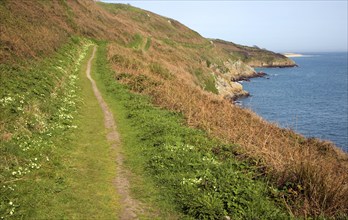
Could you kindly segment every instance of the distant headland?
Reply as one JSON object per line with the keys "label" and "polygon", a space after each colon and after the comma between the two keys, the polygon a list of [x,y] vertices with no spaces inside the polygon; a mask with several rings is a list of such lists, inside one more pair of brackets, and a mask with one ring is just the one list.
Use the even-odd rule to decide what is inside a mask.
{"label": "distant headland", "polygon": [[284,56],[289,57],[303,57],[304,55],[303,54],[293,53],[283,53]]}

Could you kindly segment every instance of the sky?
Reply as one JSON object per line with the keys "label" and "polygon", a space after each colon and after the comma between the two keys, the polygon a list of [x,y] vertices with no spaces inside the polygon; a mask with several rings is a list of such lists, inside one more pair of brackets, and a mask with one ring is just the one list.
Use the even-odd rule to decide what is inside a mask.
{"label": "sky", "polygon": [[151,11],[158,14],[175,19],[204,36],[208,38],[218,38],[240,44],[252,46],[254,45],[278,52],[323,52],[348,51],[347,40],[348,42],[347,32],[348,20],[347,22],[348,0],[334,1],[303,1],[297,0],[287,1],[283,0],[277,1],[273,1],[269,0],[265,1],[234,1],[186,0],[168,1],[170,0],[139,0],[135,1],[121,0],[101,0],[104,2],[113,3],[123,3]]}

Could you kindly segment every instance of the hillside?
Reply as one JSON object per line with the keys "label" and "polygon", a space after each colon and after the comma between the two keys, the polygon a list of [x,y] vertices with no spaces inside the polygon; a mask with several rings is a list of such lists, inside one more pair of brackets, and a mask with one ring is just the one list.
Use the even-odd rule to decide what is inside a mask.
{"label": "hillside", "polygon": [[[112,159],[106,148],[97,152],[90,151],[89,159],[83,158],[84,144],[75,153],[73,146],[82,141],[93,142],[91,135],[106,132],[101,130],[94,133],[91,129],[99,124],[91,121],[88,127],[83,118],[78,119],[82,130],[75,130],[75,116],[80,115],[92,119],[83,108],[83,102],[79,98],[89,99],[82,91],[88,85],[77,76],[92,45],[100,45],[94,69],[98,84],[115,110],[124,143],[126,162],[137,177],[133,184],[137,182],[156,185],[150,191],[136,184],[138,194],[151,201],[163,199],[168,202],[165,207],[173,205],[176,217],[207,218],[220,218],[227,215],[237,218],[254,218],[262,214],[264,218],[288,217],[292,216],[345,218],[348,212],[348,155],[329,142],[312,138],[306,138],[290,130],[281,128],[264,120],[251,111],[233,105],[230,100],[248,94],[237,81],[242,78],[253,77],[256,73],[252,67],[280,67],[295,66],[294,62],[284,56],[269,51],[219,40],[206,39],[179,22],[129,5],[97,3],[89,0],[20,1],[2,0],[0,4],[0,108],[0,179],[1,195],[0,216],[10,217],[16,210],[17,218],[33,218],[40,215],[40,207],[61,207],[64,211],[64,201],[77,202],[76,210],[83,210],[84,202],[94,200],[88,196],[82,201],[78,196],[95,195],[104,198],[95,186],[93,193],[78,191],[77,196],[69,194],[70,186],[75,184],[75,170],[81,169],[87,182],[90,177],[97,186],[110,177],[115,170],[110,168],[103,173],[104,168],[93,155],[99,153],[105,160],[104,165],[112,164]],[[104,217],[109,213],[115,198],[105,197],[91,212],[105,209]],[[84,166],[74,163],[70,152],[85,162]],[[49,217],[63,218],[58,208],[56,215],[44,215]],[[156,209],[158,216],[167,216]],[[105,146],[105,140],[99,140],[101,146]],[[65,192],[71,199],[61,197]],[[47,200],[58,198],[47,205]],[[28,216],[28,210],[33,211],[33,216]],[[71,176],[63,174],[70,169]],[[105,185],[107,193],[113,191]],[[28,193],[32,186],[35,193]],[[33,198],[39,203],[30,203]],[[102,174],[90,171],[96,169]],[[150,196],[145,191],[154,192]],[[76,131],[85,132],[84,136]],[[17,202],[23,205],[14,206]]]}
{"label": "hillside", "polygon": [[255,46],[252,47],[240,45],[234,43],[216,39],[212,41],[216,44],[216,45],[224,50],[230,54],[234,59],[242,61],[252,67],[294,67],[296,66],[295,62],[285,56],[281,54],[272,52],[265,49],[260,49],[259,47]]}
{"label": "hillside", "polygon": [[[192,82],[206,90],[227,97],[234,98],[248,94],[242,88],[241,84],[234,82],[241,78],[252,77],[256,72],[245,64],[262,63],[264,59],[273,59],[280,55],[262,50],[253,51],[247,62],[230,51],[231,44],[222,45],[220,41],[212,41],[201,36],[173,19],[164,18],[152,13],[131,7],[127,5],[119,5],[115,7],[106,6],[106,12],[89,1],[83,2],[64,2],[40,2],[34,6],[29,1],[17,2],[17,3],[9,1],[1,6],[2,18],[2,25],[0,59],[3,64],[18,59],[38,58],[54,51],[72,35],[76,34],[108,40],[118,41],[122,46],[131,47],[140,50],[148,50],[150,46],[157,49],[166,60],[170,55],[173,62],[179,62],[186,65],[181,67],[179,77],[190,78],[187,82]],[[290,59],[285,58],[274,64],[276,66],[291,63]],[[42,11],[45,17],[38,17],[34,11]],[[26,7],[33,7],[33,11],[24,11]],[[252,49],[244,50],[249,53]],[[243,62],[235,62],[240,60]]]}

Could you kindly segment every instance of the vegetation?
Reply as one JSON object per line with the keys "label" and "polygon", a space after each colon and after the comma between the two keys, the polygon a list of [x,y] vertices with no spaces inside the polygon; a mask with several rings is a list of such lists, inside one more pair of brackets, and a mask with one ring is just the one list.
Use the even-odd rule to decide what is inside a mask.
{"label": "vegetation", "polygon": [[[133,71],[129,71],[121,66],[114,67],[117,79],[122,83],[127,85],[135,92],[149,95],[153,103],[163,108],[182,114],[188,125],[207,131],[211,136],[219,138],[224,142],[237,144],[239,150],[244,156],[257,159],[262,175],[268,176],[279,189],[290,193],[284,196],[284,201],[293,215],[334,216],[346,215],[347,211],[348,198],[347,179],[348,159],[347,155],[330,143],[312,139],[308,139],[289,130],[280,128],[263,120],[251,112],[231,105],[229,101],[220,99],[212,94],[202,92],[194,83],[198,81],[204,85],[204,78],[200,75],[208,72],[206,61],[223,64],[211,55],[218,51],[184,48],[178,43],[172,45],[167,43],[160,46],[154,46],[153,50],[140,54],[127,49],[118,44],[111,44],[108,49],[108,56],[111,57],[115,54],[121,54],[144,64],[151,62],[152,56],[161,61],[162,66],[166,66],[177,77],[169,79],[165,79],[143,69]],[[158,41],[154,45],[159,45],[163,41]],[[157,40],[153,36],[153,43]],[[172,41],[181,42],[177,40],[172,39]],[[203,54],[203,57],[196,53]]]}
{"label": "vegetation", "polygon": [[156,74],[160,76],[165,79],[169,79],[173,77],[174,77],[169,71],[169,70],[161,66],[161,64],[157,63],[151,63],[149,66],[150,71],[154,74]]}
{"label": "vegetation", "polygon": [[296,66],[296,64],[283,55],[269,51],[265,49],[261,49],[255,45],[252,47],[237,44],[217,39],[213,40],[216,45],[224,50],[230,54],[230,58],[234,60],[240,60],[249,65],[255,67],[260,67],[264,66],[275,67],[280,66],[278,67],[290,66],[288,67]]}
{"label": "vegetation", "polygon": [[[2,198],[0,208],[2,217],[13,215],[18,216],[24,215],[19,208],[33,209],[29,203],[34,202],[34,208],[39,202],[35,198],[40,189],[44,190],[47,186],[39,184],[41,175],[46,176],[47,167],[49,171],[52,162],[56,162],[56,155],[51,152],[57,145],[62,143],[58,135],[64,134],[69,130],[73,129],[77,126],[72,123],[73,113],[76,109],[76,71],[85,55],[75,48],[73,42],[69,45],[64,47],[57,56],[51,59],[33,66],[29,69],[14,69],[7,65],[1,65],[1,82],[3,82],[1,89],[1,147],[0,146],[1,154],[1,191]],[[50,190],[59,189],[59,174],[53,172],[51,177],[56,178],[57,184],[51,183]],[[29,187],[33,193],[27,197],[20,196],[29,191]],[[45,78],[39,76],[45,74]],[[41,172],[42,167],[46,168]]]}
{"label": "vegetation", "polygon": [[151,37],[148,37],[144,48],[145,51],[149,50],[149,49],[151,45]]}
{"label": "vegetation", "polygon": [[143,41],[143,37],[139,34],[138,34],[134,35],[134,36],[132,40],[128,45],[129,47],[133,49],[138,50],[142,48]]}
{"label": "vegetation", "polygon": [[[121,129],[126,164],[135,174],[132,184],[135,196],[149,204],[149,218],[217,218],[228,215],[234,218],[279,218],[300,217],[346,218],[348,214],[348,156],[331,143],[302,136],[265,121],[250,111],[237,107],[216,94],[215,76],[228,75],[231,70],[224,63],[239,60],[252,64],[289,61],[272,52],[225,42],[210,41],[176,21],[128,5],[97,3],[87,0],[65,1],[11,1],[5,0],[0,2],[0,75],[1,79],[0,100],[0,216],[7,218],[75,218],[112,216],[112,206],[118,207],[110,182],[114,175],[112,157],[115,152],[109,152],[108,143],[103,139],[104,131],[99,123],[101,116],[88,88],[88,82],[77,77],[91,42],[85,38],[91,38],[108,42],[108,47],[101,46],[96,65],[98,69],[99,85],[108,97]],[[109,63],[114,74],[104,66]],[[92,111],[95,118],[87,117]],[[98,151],[91,143],[99,145]],[[93,131],[97,137],[89,135]]]}
{"label": "vegetation", "polygon": [[[115,173],[113,155],[105,138],[104,126],[99,122],[103,120],[102,112],[96,102],[88,81],[83,79],[85,58],[91,41],[75,38],[60,49],[55,55],[25,68],[15,69],[11,68],[7,65],[1,65],[1,96],[0,103],[1,113],[0,117],[1,125],[0,160],[0,217],[17,219],[60,218],[74,218],[108,217],[116,215],[117,199],[112,183]],[[88,117],[93,112],[94,118]],[[91,133],[97,134],[91,137]]]}
{"label": "vegetation", "polygon": [[[313,139],[306,139],[290,130],[282,129],[265,121],[250,111],[231,105],[228,100],[223,100],[208,93],[204,93],[198,88],[191,85],[186,81],[181,80],[179,76],[167,80],[143,69],[134,71],[129,71],[120,66],[114,68],[117,72],[115,78],[127,85],[135,92],[149,95],[153,103],[159,106],[184,115],[188,125],[207,131],[212,137],[216,137],[227,143],[236,143],[242,155],[255,159],[260,168],[261,174],[269,177],[279,190],[284,190],[289,193],[283,196],[283,200],[294,215],[309,215],[319,216],[323,215],[334,216],[344,215],[347,211],[347,171],[347,155],[329,143]],[[136,54],[113,43],[109,48],[109,57],[113,54],[126,54],[139,62],[146,62],[148,54]],[[179,71],[172,66],[173,73]],[[164,60],[161,64],[171,62],[168,60]],[[199,76],[200,72],[195,73]]]}
{"label": "vegetation", "polygon": [[213,74],[204,74],[203,70],[200,68],[194,70],[194,74],[198,80],[200,82],[203,89],[211,92],[215,94],[217,94],[219,93],[215,86],[215,79]]}
{"label": "vegetation", "polygon": [[[182,126],[183,118],[176,113],[156,108],[149,101],[147,97],[130,93],[127,88],[112,80],[114,74],[106,65],[106,48],[100,47],[97,61],[96,78],[100,78],[100,86],[105,92],[115,111],[125,150],[130,168],[143,178],[149,178],[159,192],[155,194],[159,198],[154,198],[158,202],[163,200],[168,202],[185,215],[197,219],[218,219],[228,215],[234,218],[245,218],[262,219],[269,218],[283,219],[288,217],[283,210],[272,202],[269,196],[272,192],[274,196],[278,190],[269,187],[260,180],[255,180],[255,168],[246,162],[238,161],[235,156],[235,146],[225,144],[218,140],[209,138],[203,131]],[[152,191],[155,189],[142,189],[141,191]],[[140,183],[133,182],[132,186]]]}

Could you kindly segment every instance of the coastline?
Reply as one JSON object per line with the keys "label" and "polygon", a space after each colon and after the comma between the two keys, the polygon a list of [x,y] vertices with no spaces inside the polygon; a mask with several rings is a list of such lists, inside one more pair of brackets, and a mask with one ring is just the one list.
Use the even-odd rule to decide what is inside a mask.
{"label": "coastline", "polygon": [[[307,122],[303,125],[296,124],[298,119],[297,116],[293,116],[294,119],[284,117],[285,119],[281,122],[284,127],[288,126],[292,126],[296,127],[296,131],[301,134],[305,135],[307,137],[315,137],[319,138],[323,140],[329,140],[334,143],[335,146],[341,149],[345,152],[348,153],[348,147],[345,141],[344,136],[343,134],[336,135],[336,132],[332,132],[329,130],[325,128],[318,130],[313,129],[315,128],[311,128],[310,124],[315,124],[316,122],[315,123],[311,122]],[[297,70],[297,68],[293,70],[283,70],[286,71],[291,71],[291,74],[287,74],[286,82],[291,82],[291,84],[295,84],[292,82],[300,82],[300,80],[294,81],[288,81],[295,78],[298,78],[298,76],[305,76],[306,79],[309,76],[305,75],[303,75],[307,72],[311,72],[307,69],[317,67],[320,71],[322,68],[315,64],[322,62],[322,63],[330,58],[329,56],[319,55],[310,55],[316,58],[314,59],[314,58],[310,60],[305,59],[301,59],[297,60],[299,65],[304,65],[304,67],[300,69]],[[251,87],[257,86],[255,87],[261,88],[255,84],[249,83],[243,83],[243,89],[244,89],[249,92],[251,97],[255,96],[253,101],[255,109],[253,107],[253,110],[258,109],[258,111],[263,112],[259,114],[264,114],[268,117],[272,117],[273,119],[273,116],[269,116],[267,112],[265,111],[259,110],[263,108],[259,106],[261,102],[261,106],[263,101],[269,102],[269,100],[265,101],[264,97],[263,99],[262,97],[262,101],[257,100],[256,95],[256,94],[260,94],[259,89],[255,90]],[[258,71],[262,70],[270,75],[270,79],[269,82],[262,80],[257,82],[263,82],[263,84],[275,89],[276,93],[280,92],[278,91],[283,91],[283,89],[279,87],[274,87],[274,82],[273,84],[271,83],[275,80],[280,79],[279,77],[272,77],[279,75],[275,73],[279,70],[270,68],[264,69],[258,69]],[[315,84],[311,87],[311,83],[304,82],[304,84],[306,88],[310,87],[311,88],[308,92],[302,93],[300,94],[306,94],[307,98],[311,93],[310,92],[315,90]],[[328,72],[330,67],[333,67],[329,65],[327,67],[325,64],[325,70],[323,71],[324,73],[320,75],[316,75],[317,79],[320,77],[326,82],[327,73],[326,75],[325,72]],[[247,99],[241,98],[237,100],[238,105],[243,106],[245,105],[243,104],[248,104],[251,99]],[[335,79],[339,79],[337,75],[335,75],[334,79],[329,82],[333,82],[338,81]],[[336,61],[338,59],[335,55],[330,57]],[[342,86],[340,88],[344,87],[344,83],[337,83]],[[324,121],[325,124],[329,124],[331,122],[329,121]],[[308,62],[313,66],[306,65],[303,63],[307,63]],[[301,102],[300,106],[305,106],[304,102]],[[312,60],[315,60],[317,63],[312,64]],[[311,127],[319,127],[320,122],[319,124]],[[266,98],[270,96],[267,96],[267,91],[262,95],[266,94]],[[316,74],[320,72],[315,69],[315,70]],[[339,71],[335,69],[335,73],[339,72]],[[331,110],[331,115],[335,115],[334,114]],[[310,114],[320,114],[318,113],[313,113],[313,112]],[[344,55],[340,58],[344,59]],[[308,120],[308,116],[304,119]],[[305,53],[304,57],[308,56]],[[299,71],[303,71],[299,73],[296,72]],[[320,109],[320,107],[319,107],[315,109]],[[344,130],[343,128],[341,129],[340,127],[340,130]],[[337,84],[332,84],[332,85],[336,85]],[[283,111],[278,111],[281,112],[285,112]],[[316,96],[312,96],[310,97],[314,97]],[[332,100],[330,104],[333,102]],[[267,106],[266,108],[263,109],[267,109]],[[344,116],[344,113],[340,113],[343,114]],[[333,63],[336,64],[336,62]],[[317,92],[314,93],[317,94]],[[277,123],[279,123],[278,120]],[[302,100],[304,99],[299,99]],[[329,108],[332,109],[334,108]],[[328,131],[326,132],[323,131]]]}
{"label": "coastline", "polygon": [[[267,73],[263,71],[258,71],[254,70],[254,73],[250,75],[243,75],[235,78],[230,81],[238,83],[245,81],[248,82],[252,79],[255,78],[264,78],[269,79],[269,78]],[[252,96],[247,90],[246,92],[243,88],[244,93],[236,93],[230,96],[232,103],[238,103],[239,100],[242,99]],[[294,64],[288,65],[278,65],[258,66],[250,66],[253,68],[265,68],[269,69],[274,68],[289,68],[298,67],[298,66],[295,62]]]}
{"label": "coastline", "polygon": [[283,53],[283,55],[289,58],[294,57],[303,57],[304,55],[303,54],[293,53]]}

